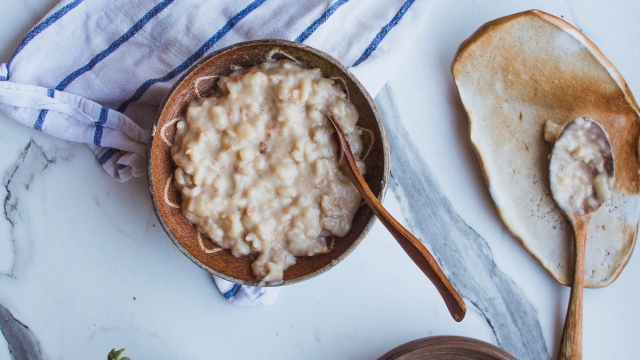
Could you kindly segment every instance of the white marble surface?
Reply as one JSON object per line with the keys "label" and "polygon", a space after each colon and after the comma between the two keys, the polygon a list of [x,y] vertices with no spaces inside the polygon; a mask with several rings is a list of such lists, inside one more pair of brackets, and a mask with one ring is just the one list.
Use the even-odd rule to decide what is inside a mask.
{"label": "white marble surface", "polygon": [[[282,289],[275,304],[268,307],[238,308],[228,304],[215,288],[211,278],[178,251],[161,229],[154,215],[144,178],[118,184],[102,170],[86,145],[59,141],[17,124],[0,113],[0,172],[3,182],[0,191],[7,219],[0,218],[0,303],[32,331],[40,344],[44,359],[101,359],[114,347],[125,347],[131,359],[265,358],[348,359],[372,359],[399,344],[425,336],[446,334],[469,336],[493,343],[497,342],[491,327],[472,305],[465,321],[454,323],[434,288],[379,223],[358,249],[337,267],[317,278]],[[459,43],[486,21],[533,7],[561,16],[584,31],[623,74],[632,91],[640,92],[640,71],[636,63],[640,55],[640,25],[636,18],[640,8],[638,0],[596,1],[459,0],[434,0],[428,21],[415,46],[389,81],[402,122],[457,213],[489,244],[497,267],[514,281],[536,310],[549,354],[557,353],[569,291],[556,283],[508,232],[497,216],[467,137],[467,123],[448,68]],[[635,254],[616,282],[605,289],[585,290],[584,359],[634,359],[640,352],[640,306],[640,264]],[[0,16],[0,62],[6,62],[24,34],[52,7],[56,0],[3,1]],[[385,203],[392,213],[402,219],[401,205],[389,191]],[[0,336],[0,360],[11,359],[4,337]]]}

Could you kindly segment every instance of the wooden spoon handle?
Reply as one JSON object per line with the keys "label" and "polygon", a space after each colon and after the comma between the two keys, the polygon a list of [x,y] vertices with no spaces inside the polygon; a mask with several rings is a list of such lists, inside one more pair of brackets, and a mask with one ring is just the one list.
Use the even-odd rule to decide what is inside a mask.
{"label": "wooden spoon handle", "polygon": [[584,262],[587,232],[590,219],[583,219],[579,218],[574,225],[575,249],[574,253],[575,265],[574,280],[572,285],[570,299],[565,321],[559,359],[562,360],[582,360],[582,329],[583,307],[584,267]]}
{"label": "wooden spoon handle", "polygon": [[340,169],[354,185],[372,210],[414,262],[432,282],[440,293],[454,320],[459,322],[464,318],[466,311],[465,303],[446,277],[433,257],[424,245],[389,214],[380,203],[361,176],[347,140],[339,124],[331,114],[324,112],[333,125],[338,135],[341,150],[338,164]]}
{"label": "wooden spoon handle", "polygon": [[[454,319],[459,322],[464,318],[466,311],[465,303],[446,277],[433,257],[426,247],[387,212],[372,192],[356,168],[354,171],[346,171],[349,169],[343,169],[343,173],[349,178],[372,210],[414,262],[433,283],[443,298],[450,313]],[[350,165],[347,163],[342,163],[346,166]]]}

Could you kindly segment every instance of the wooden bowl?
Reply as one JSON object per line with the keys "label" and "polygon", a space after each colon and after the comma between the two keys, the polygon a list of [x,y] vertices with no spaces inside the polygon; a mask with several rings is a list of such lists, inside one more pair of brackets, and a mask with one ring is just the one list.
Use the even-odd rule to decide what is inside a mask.
{"label": "wooden bowl", "polygon": [[287,285],[308,279],[327,271],[345,258],[361,242],[373,225],[375,218],[368,206],[362,206],[355,215],[351,230],[345,237],[335,239],[329,245],[329,253],[308,257],[297,257],[296,264],[284,271],[284,282],[265,284],[260,282],[253,277],[250,266],[253,261],[250,256],[235,257],[227,250],[221,249],[194,228],[183,216],[181,210],[177,205],[181,203],[181,193],[174,187],[173,176],[176,167],[171,158],[170,149],[175,132],[175,120],[184,114],[186,107],[200,96],[210,93],[215,86],[217,77],[230,75],[237,67],[246,68],[260,64],[268,58],[279,59],[293,59],[303,66],[321,69],[324,77],[334,78],[347,94],[359,113],[358,126],[371,130],[373,134],[372,139],[366,134],[362,134],[365,148],[372,142],[372,148],[365,161],[367,168],[365,179],[374,194],[382,201],[387,185],[389,173],[389,152],[387,138],[381,117],[371,97],[355,77],[341,64],[329,55],[304,45],[282,40],[261,40],[239,43],[212,53],[193,66],[177,81],[163,101],[155,124],[152,131],[149,149],[149,186],[155,212],[162,226],[176,246],[195,263],[216,276],[242,285],[265,286]]}
{"label": "wooden bowl", "polygon": [[401,345],[391,350],[377,359],[380,360],[418,360],[422,359],[439,360],[517,360],[505,351],[495,346],[485,342],[471,338],[455,336],[435,336],[414,340]]}

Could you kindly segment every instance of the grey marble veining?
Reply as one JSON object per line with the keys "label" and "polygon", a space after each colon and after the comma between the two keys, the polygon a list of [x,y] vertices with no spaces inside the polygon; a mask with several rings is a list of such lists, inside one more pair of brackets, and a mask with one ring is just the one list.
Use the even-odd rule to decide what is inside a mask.
{"label": "grey marble veining", "polygon": [[15,278],[19,276],[24,269],[29,259],[29,251],[32,240],[29,234],[31,225],[29,218],[23,218],[19,209],[19,198],[18,194],[29,190],[30,185],[34,178],[51,164],[56,162],[56,150],[46,150],[40,146],[32,139],[24,148],[12,167],[6,171],[3,183],[7,194],[4,200],[4,215],[6,220],[10,223],[11,229],[11,239],[13,246],[13,263],[11,267],[11,271],[4,275]]}
{"label": "grey marble veining", "polygon": [[549,357],[536,311],[519,287],[494,264],[491,250],[485,240],[462,220],[440,189],[427,165],[400,120],[390,88],[387,85],[375,99],[384,120],[391,150],[391,178],[390,187],[396,195],[411,229],[432,251],[443,270],[462,297],[480,311],[495,334],[498,345],[519,359],[548,359]]}
{"label": "grey marble veining", "polygon": [[[27,144],[16,160],[13,166],[6,171],[3,183],[7,194],[4,200],[4,215],[11,227],[11,239],[13,247],[13,262],[9,272],[0,275],[18,279],[25,269],[30,257],[31,237],[29,236],[30,222],[28,218],[22,218],[19,207],[19,194],[29,190],[30,185],[34,178],[51,164],[56,162],[55,151],[46,151],[31,139]],[[15,318],[7,308],[0,304],[0,329],[7,342],[12,359],[19,360],[39,360],[43,358],[42,350],[38,340],[29,327]]]}
{"label": "grey marble veining", "polygon": [[39,360],[43,359],[42,351],[40,344],[35,336],[29,328],[18,320],[14,318],[12,314],[0,303],[0,329],[6,340],[9,348],[10,353],[13,359],[18,360]]}

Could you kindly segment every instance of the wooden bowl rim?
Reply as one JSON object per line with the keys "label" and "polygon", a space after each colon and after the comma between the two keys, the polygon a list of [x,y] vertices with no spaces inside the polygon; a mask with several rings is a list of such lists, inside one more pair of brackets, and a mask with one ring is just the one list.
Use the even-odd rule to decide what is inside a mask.
{"label": "wooden bowl rim", "polygon": [[317,56],[327,61],[340,70],[346,77],[350,79],[366,100],[374,115],[381,137],[383,161],[383,169],[380,194],[377,199],[382,202],[386,193],[390,171],[390,157],[388,141],[383,121],[375,103],[368,92],[351,72],[337,60],[326,53],[303,44],[279,39],[265,39],[237,43],[220,49],[213,52],[203,58],[184,72],[182,76],[176,81],[164,98],[159,107],[151,132],[148,149],[148,185],[152,200],[154,212],[160,224],[175,246],[194,263],[211,274],[234,283],[242,285],[270,287],[289,285],[313,278],[327,271],[335,266],[345,258],[362,242],[373,226],[377,218],[372,212],[364,229],[349,247],[335,259],[316,271],[278,283],[266,283],[258,280],[250,281],[233,277],[220,272],[211,268],[199,260],[188,251],[171,231],[160,210],[154,188],[153,155],[156,133],[158,129],[158,124],[167,105],[180,85],[194,72],[210,60],[227,52],[250,46],[263,45],[275,47],[294,47]]}
{"label": "wooden bowl rim", "polygon": [[390,350],[378,358],[378,360],[391,360],[414,359],[419,358],[416,356],[427,356],[436,357],[436,359],[452,358],[459,359],[481,359],[504,360],[517,360],[504,350],[494,345],[480,340],[467,337],[457,336],[433,336],[418,339],[404,343]]}

